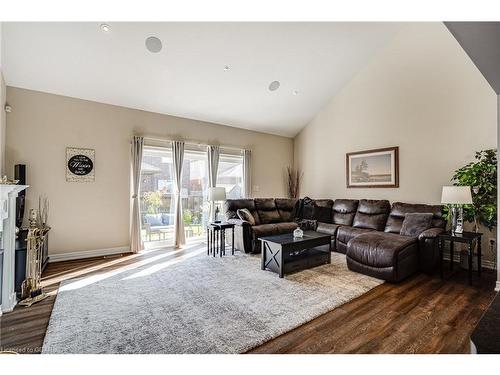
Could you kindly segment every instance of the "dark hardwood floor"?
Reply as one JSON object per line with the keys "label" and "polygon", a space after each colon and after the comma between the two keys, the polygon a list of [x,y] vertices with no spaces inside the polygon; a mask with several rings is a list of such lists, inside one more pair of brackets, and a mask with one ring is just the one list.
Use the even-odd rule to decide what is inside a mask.
{"label": "dark hardwood floor", "polygon": [[[480,280],[475,278],[473,287],[468,285],[466,272],[457,267],[443,282],[439,277],[419,274],[397,285],[387,283],[379,286],[362,296],[250,351],[252,353],[467,353],[469,349],[469,336],[482,314],[494,297],[495,272],[485,270]],[[46,292],[50,294],[49,298],[29,308],[16,307],[13,312],[0,316],[0,350],[10,350],[22,353],[36,353],[40,351],[60,281],[84,275],[96,274],[120,268],[131,266],[151,255],[128,255],[53,263],[49,264],[43,276],[43,284]],[[172,257],[181,256],[193,250],[189,250],[173,251]]]}

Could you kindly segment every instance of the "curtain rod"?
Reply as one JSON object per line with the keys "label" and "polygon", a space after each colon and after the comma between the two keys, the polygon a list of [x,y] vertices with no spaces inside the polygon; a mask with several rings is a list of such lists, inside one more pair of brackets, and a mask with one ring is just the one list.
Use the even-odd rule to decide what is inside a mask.
{"label": "curtain rod", "polygon": [[[164,138],[160,138],[145,136],[141,136],[146,140],[164,142],[169,142],[178,141],[176,140]],[[191,140],[182,140],[185,144],[189,145],[202,146],[209,146],[209,144],[201,142],[199,142]],[[218,145],[219,147],[224,149],[241,150],[248,150],[248,148],[242,147],[230,146],[222,145]]]}

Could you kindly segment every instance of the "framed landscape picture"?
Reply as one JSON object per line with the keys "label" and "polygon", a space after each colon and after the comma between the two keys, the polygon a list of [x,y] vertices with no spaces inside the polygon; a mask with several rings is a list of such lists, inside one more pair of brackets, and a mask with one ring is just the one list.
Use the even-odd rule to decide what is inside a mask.
{"label": "framed landscape picture", "polygon": [[348,153],[346,155],[346,178],[347,188],[395,188],[399,187],[399,159],[398,155],[399,149],[398,147],[385,148]]}

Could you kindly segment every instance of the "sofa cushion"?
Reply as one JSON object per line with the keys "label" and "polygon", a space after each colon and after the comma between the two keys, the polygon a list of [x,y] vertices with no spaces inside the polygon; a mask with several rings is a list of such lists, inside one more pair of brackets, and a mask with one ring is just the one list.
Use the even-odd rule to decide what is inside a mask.
{"label": "sofa cushion", "polygon": [[277,223],[281,222],[281,217],[279,214],[278,210],[275,210],[271,211],[257,211],[259,215],[260,223],[264,224]]}
{"label": "sofa cushion", "polygon": [[273,198],[254,198],[255,207],[259,217],[259,222],[262,224],[267,224],[281,222],[281,218]]}
{"label": "sofa cushion", "polygon": [[255,238],[259,238],[261,237],[281,234],[294,232],[293,231],[299,226],[295,223],[291,222],[283,222],[285,223],[269,224],[265,224],[257,225],[252,228]]}
{"label": "sofa cushion", "polygon": [[331,223],[332,218],[332,214],[333,200],[329,199],[312,199],[306,196],[302,201],[299,215],[301,219],[311,220],[315,220],[324,222]]}
{"label": "sofa cushion", "polygon": [[407,213],[403,221],[400,233],[401,235],[408,236],[417,237],[423,232],[431,227],[433,215],[432,213]]}
{"label": "sofa cushion", "polygon": [[360,228],[371,229],[381,231],[384,229],[390,209],[390,205],[389,201],[385,200],[369,200],[361,199],[359,203],[357,211],[353,221],[353,227]]}
{"label": "sofa cushion", "polygon": [[174,223],[174,214],[167,213],[163,213],[162,216],[162,221],[163,225],[173,225]]}
{"label": "sofa cushion", "polygon": [[392,205],[391,211],[386,224],[384,231],[387,232],[399,234],[401,230],[401,227],[407,213],[433,213],[431,227],[445,228],[446,222],[443,218],[442,214],[443,206],[440,205],[413,204],[398,202],[394,202]]}
{"label": "sofa cushion", "polygon": [[318,221],[318,222],[331,223],[332,221],[332,209],[334,202],[333,200],[329,199],[319,199],[314,202],[316,202],[316,206],[314,210],[314,219]]}
{"label": "sofa cushion", "polygon": [[332,224],[328,223],[318,222],[317,225],[316,230],[317,232],[330,235],[334,237],[335,236],[340,225],[336,224]]}
{"label": "sofa cushion", "polygon": [[411,256],[415,256],[417,252],[417,242],[416,238],[396,234],[373,231],[373,232],[361,234],[348,242],[346,255],[350,258],[362,264],[373,267],[390,267],[395,265],[406,257]]}
{"label": "sofa cushion", "polygon": [[352,239],[364,233],[370,232],[373,230],[371,229],[357,228],[346,226],[340,226],[337,231],[337,240],[338,240],[346,244]]}
{"label": "sofa cushion", "polygon": [[259,216],[256,210],[254,199],[227,199],[224,203],[224,213],[226,220],[233,219],[239,219],[237,214],[237,210],[244,208],[248,209],[254,218],[256,225],[260,224]]}
{"label": "sofa cushion", "polygon": [[275,199],[275,203],[282,221],[286,222],[290,222],[293,221],[296,215],[297,207],[298,203],[298,199]]}
{"label": "sofa cushion", "polygon": [[237,214],[240,219],[248,222],[252,226],[256,224],[255,220],[253,216],[247,208],[242,208],[244,209],[239,209],[237,210]]}
{"label": "sofa cushion", "polygon": [[283,222],[274,224],[272,224],[276,226],[279,233],[280,234],[293,232],[297,227],[298,229],[298,224],[294,222]]}
{"label": "sofa cushion", "polygon": [[332,220],[334,224],[352,226],[353,220],[356,213],[359,201],[358,200],[344,199],[336,199],[333,205],[333,216]]}
{"label": "sofa cushion", "polygon": [[153,226],[161,226],[165,224],[162,221],[162,214],[146,214],[144,217],[145,222],[150,225]]}

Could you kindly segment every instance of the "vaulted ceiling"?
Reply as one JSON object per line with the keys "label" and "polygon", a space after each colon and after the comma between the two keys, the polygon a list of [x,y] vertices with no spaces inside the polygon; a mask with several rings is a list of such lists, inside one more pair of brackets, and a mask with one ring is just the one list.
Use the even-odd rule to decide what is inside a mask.
{"label": "vaulted ceiling", "polygon": [[500,93],[500,22],[444,22],[447,27],[454,36],[498,95]]}
{"label": "vaulted ceiling", "polygon": [[[395,23],[331,23],[109,23],[109,31],[104,31],[100,23],[3,23],[4,46],[3,69],[7,85],[206,121],[286,136],[294,136],[368,61],[375,52],[391,39],[402,25]],[[145,39],[153,35],[162,41],[161,52],[153,53],[146,49]],[[274,91],[268,90],[272,81],[279,81],[279,88]]]}

